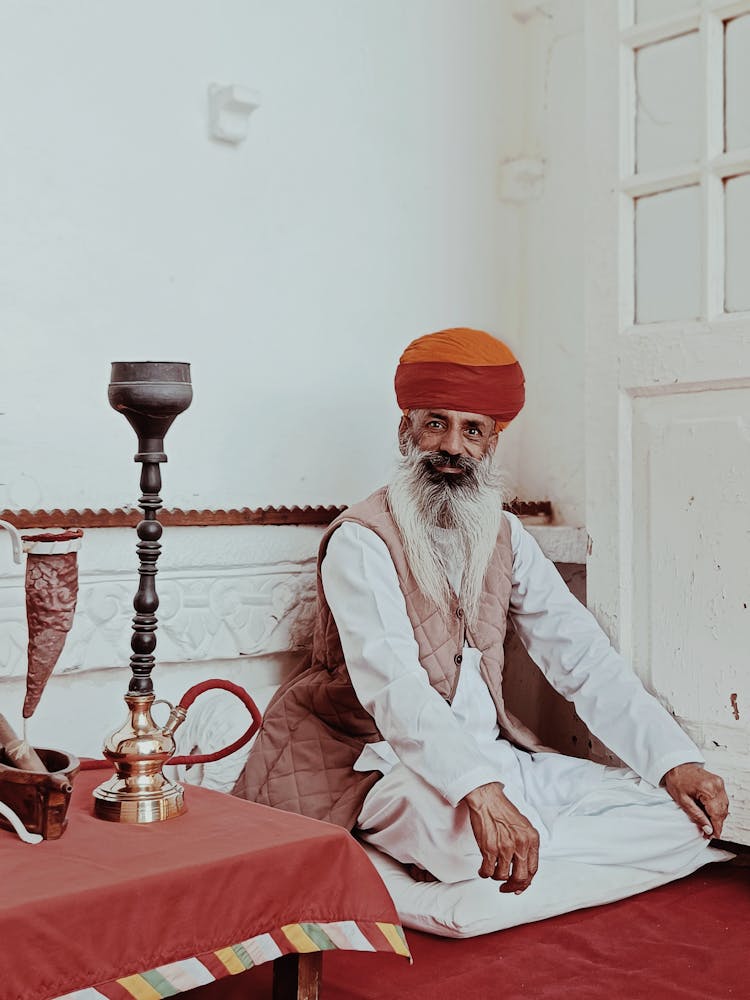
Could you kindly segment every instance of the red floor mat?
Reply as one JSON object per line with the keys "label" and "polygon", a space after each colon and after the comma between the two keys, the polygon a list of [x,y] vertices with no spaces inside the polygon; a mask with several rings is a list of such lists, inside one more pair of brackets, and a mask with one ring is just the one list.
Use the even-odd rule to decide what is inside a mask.
{"label": "red floor mat", "polygon": [[[415,932],[406,932],[414,959],[412,967],[396,956],[333,952],[324,955],[322,1000],[522,1000],[698,1000],[750,1000],[750,869],[714,864],[682,880],[627,900],[464,941],[446,940]],[[197,1000],[271,1000],[271,967],[265,966],[190,993]]]}

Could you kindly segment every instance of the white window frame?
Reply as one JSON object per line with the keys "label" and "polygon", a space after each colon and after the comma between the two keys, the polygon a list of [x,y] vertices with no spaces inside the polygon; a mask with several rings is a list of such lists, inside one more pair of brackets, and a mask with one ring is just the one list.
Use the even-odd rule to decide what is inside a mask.
{"label": "white window frame", "polygon": [[[725,313],[725,238],[724,183],[727,178],[750,172],[750,148],[725,153],[724,104],[724,24],[726,20],[750,13],[750,0],[704,0],[687,13],[653,22],[635,23],[635,0],[620,0],[620,62],[621,134],[620,156],[621,282],[619,301],[619,328],[622,333],[657,334],[667,329],[686,333],[705,333],[708,325],[718,333],[745,327],[750,318],[750,311]],[[638,198],[698,184],[702,203],[700,240],[703,250],[701,297],[701,319],[651,323],[635,323],[635,203]],[[699,33],[703,79],[705,86],[703,105],[703,154],[698,163],[674,169],[636,172],[635,104],[636,100],[635,57],[639,48],[695,32]]]}

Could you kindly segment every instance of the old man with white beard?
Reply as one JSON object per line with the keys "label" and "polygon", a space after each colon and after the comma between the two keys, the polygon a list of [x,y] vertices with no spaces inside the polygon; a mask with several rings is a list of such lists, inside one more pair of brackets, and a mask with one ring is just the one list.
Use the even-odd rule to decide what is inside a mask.
{"label": "old man with white beard", "polygon": [[[518,519],[502,509],[502,488],[492,461],[499,434],[524,405],[523,374],[509,347],[482,331],[455,328],[417,339],[403,353],[396,376],[396,393],[403,415],[399,429],[401,463],[390,485],[349,509],[332,524],[322,540],[318,566],[318,611],[310,661],[276,695],[235,792],[247,798],[345,825],[365,841],[407,866],[414,878],[454,883],[479,877],[497,880],[503,893],[523,893],[547,859],[579,860],[595,866],[627,865],[668,878],[713,859],[707,841],[720,835],[728,804],[722,780],[704,769],[700,752],[616,652],[589,612],[577,601]],[[533,660],[589,727],[629,767],[610,768],[550,751],[504,704],[502,688],[503,644],[508,616]]]}

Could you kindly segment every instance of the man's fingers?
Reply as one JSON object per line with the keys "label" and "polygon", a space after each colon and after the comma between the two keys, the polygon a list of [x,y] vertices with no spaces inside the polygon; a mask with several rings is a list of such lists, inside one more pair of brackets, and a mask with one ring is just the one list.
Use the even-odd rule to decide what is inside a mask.
{"label": "man's fingers", "polygon": [[520,894],[526,890],[531,885],[530,880],[526,880],[523,884],[512,879],[502,884],[499,888],[499,892],[509,894],[507,893]]}
{"label": "man's fingers", "polygon": [[503,844],[500,849],[497,866],[492,876],[494,880],[503,882],[509,879],[511,875],[511,867],[514,855],[512,845]]}
{"label": "man's fingers", "polygon": [[707,796],[701,799],[701,803],[709,817],[713,828],[713,837],[720,838],[723,827],[723,824],[729,810],[729,802],[723,787],[720,792],[713,796]]}
{"label": "man's fingers", "polygon": [[529,885],[538,865],[538,851],[539,837],[537,832],[527,819],[504,794],[500,783],[495,782],[480,786],[467,794],[463,800],[468,808],[470,824],[482,858],[478,873],[483,878],[490,877],[499,882],[508,883],[503,891],[521,892]]}
{"label": "man's fingers", "polygon": [[705,837],[721,837],[724,822],[729,810],[729,804],[724,783],[720,776],[705,770],[702,765],[695,763],[685,763],[669,770],[664,777],[664,785],[674,800],[700,829]]}
{"label": "man's fingers", "polygon": [[532,876],[529,874],[528,861],[526,857],[516,854],[513,859],[512,875],[500,888],[501,892],[508,893],[512,892],[517,893],[523,892],[530,884]]}
{"label": "man's fingers", "polygon": [[529,878],[532,879],[537,873],[539,865],[539,839],[538,834],[534,839],[530,848],[528,861],[529,873]]}
{"label": "man's fingers", "polygon": [[505,893],[512,892],[519,894],[529,887],[538,870],[539,862],[539,837],[535,829],[529,837],[523,853],[518,853],[514,856],[513,871],[511,878],[500,887],[500,891]]}
{"label": "man's fingers", "polygon": [[493,877],[496,870],[497,857],[495,853],[490,850],[484,850],[482,853],[482,863],[478,871],[479,876],[483,878]]}
{"label": "man's fingers", "polygon": [[504,883],[500,888],[501,892],[519,894],[528,888],[538,869],[539,847],[539,837],[537,831],[532,828],[520,830],[514,830],[513,846],[503,842],[502,858],[493,877],[497,880]]}
{"label": "man's fingers", "polygon": [[710,837],[714,835],[714,828],[705,811],[691,798],[686,795],[679,795],[678,803],[683,810],[702,832],[705,837]]}

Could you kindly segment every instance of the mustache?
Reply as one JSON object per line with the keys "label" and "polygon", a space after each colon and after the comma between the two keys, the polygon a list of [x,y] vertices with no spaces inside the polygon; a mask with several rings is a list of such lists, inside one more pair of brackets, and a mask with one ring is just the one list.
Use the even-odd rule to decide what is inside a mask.
{"label": "mustache", "polygon": [[[478,488],[481,476],[481,462],[470,457],[457,455],[442,451],[432,451],[420,456],[415,466],[415,472],[428,491],[436,491],[427,503],[437,503],[448,494],[472,495]],[[456,473],[441,471],[446,468],[455,469]]]}
{"label": "mustache", "polygon": [[475,472],[479,467],[480,463],[478,460],[465,456],[453,455],[443,451],[426,452],[422,457],[422,462],[428,467],[432,469],[440,467],[447,467],[456,468],[466,472]]}

